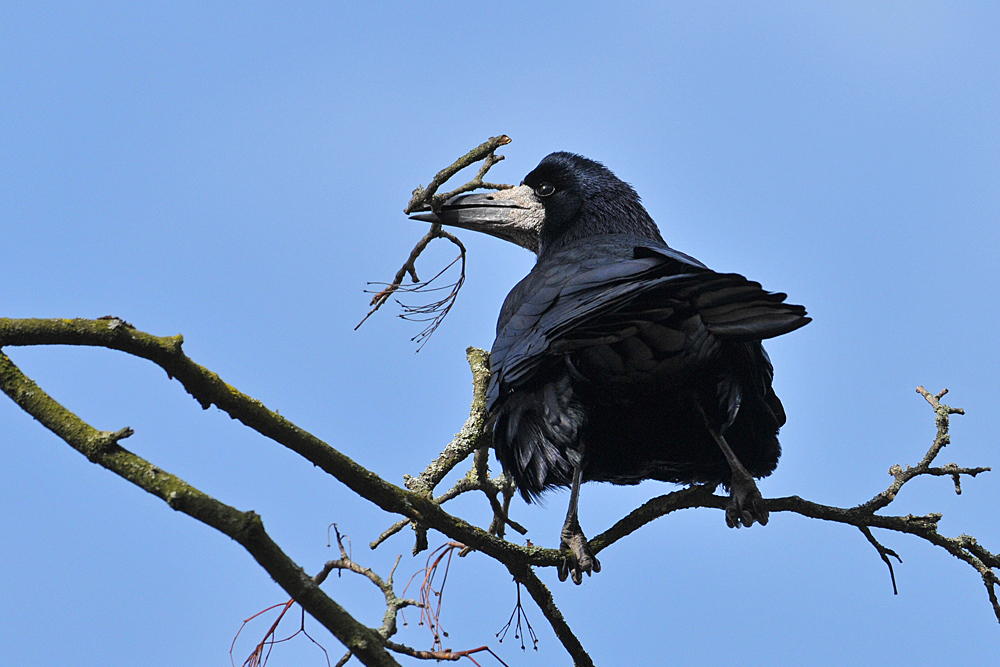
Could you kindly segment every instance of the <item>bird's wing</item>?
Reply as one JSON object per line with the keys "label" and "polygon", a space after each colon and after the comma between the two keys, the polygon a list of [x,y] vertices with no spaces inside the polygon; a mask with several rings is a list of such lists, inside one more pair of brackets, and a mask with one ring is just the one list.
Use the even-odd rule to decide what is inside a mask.
{"label": "bird's wing", "polygon": [[[649,323],[666,321],[676,313],[698,314],[711,337],[736,341],[757,341],[791,331],[809,322],[803,307],[783,303],[786,294],[765,292],[760,285],[737,274],[717,274],[687,256],[669,249],[645,245],[633,247],[630,258],[588,253],[586,247],[540,264],[511,292],[504,307],[490,361],[494,375],[490,389],[490,404],[498,398],[500,386],[517,387],[529,381],[541,367],[573,350],[625,340]],[[679,346],[684,344],[683,334],[677,332]]]}

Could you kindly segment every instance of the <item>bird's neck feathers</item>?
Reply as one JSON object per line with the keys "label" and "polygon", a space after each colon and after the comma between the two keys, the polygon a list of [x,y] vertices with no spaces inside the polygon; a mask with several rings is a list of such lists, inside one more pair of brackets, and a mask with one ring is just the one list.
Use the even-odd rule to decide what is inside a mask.
{"label": "bird's neck feathers", "polygon": [[584,238],[612,234],[627,234],[664,243],[658,228],[631,188],[622,182],[627,191],[617,192],[617,188],[598,191],[583,201],[581,207],[569,224],[556,226],[543,225],[540,235],[538,255],[539,260],[546,254],[570,243]]}

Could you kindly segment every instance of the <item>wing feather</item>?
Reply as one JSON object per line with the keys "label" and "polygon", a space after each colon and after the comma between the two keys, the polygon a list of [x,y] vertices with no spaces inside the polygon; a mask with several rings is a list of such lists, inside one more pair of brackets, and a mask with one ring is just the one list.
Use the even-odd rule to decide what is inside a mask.
{"label": "wing feather", "polygon": [[689,345],[693,351],[716,349],[702,340],[694,340],[677,324],[697,316],[709,336],[720,340],[757,341],[796,330],[810,321],[802,306],[784,303],[785,293],[767,293],[760,284],[733,273],[716,273],[676,251],[645,242],[615,256],[604,249],[598,253],[584,244],[567,247],[547,261],[543,260],[512,291],[503,307],[491,359],[493,374],[487,402],[492,406],[504,392],[527,384],[540,370],[560,361],[571,351],[617,344],[623,353],[635,355],[641,369],[647,366],[644,355],[653,356],[649,342],[656,339],[656,349],[662,353],[681,352]]}

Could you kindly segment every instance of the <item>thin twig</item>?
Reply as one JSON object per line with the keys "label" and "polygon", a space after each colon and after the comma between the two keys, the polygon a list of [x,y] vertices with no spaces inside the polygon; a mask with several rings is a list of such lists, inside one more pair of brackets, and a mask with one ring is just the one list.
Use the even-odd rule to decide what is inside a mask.
{"label": "thin twig", "polygon": [[554,601],[550,591],[529,566],[518,567],[507,564],[510,572],[516,581],[524,585],[529,594],[549,622],[559,640],[573,659],[575,667],[593,667],[594,663],[568,624]]}
{"label": "thin twig", "polygon": [[[399,317],[413,321],[429,322],[425,329],[413,337],[413,341],[419,343],[419,351],[450,311],[465,280],[466,249],[460,240],[452,234],[443,230],[440,224],[434,223],[426,234],[416,244],[392,281],[374,295],[370,303],[371,309],[357,325],[355,331],[394,294],[398,291],[420,293],[442,289],[449,290],[444,298],[432,303],[420,306],[411,306],[400,303],[404,311]],[[505,134],[491,138],[436,174],[427,188],[418,185],[404,211],[407,215],[420,211],[436,210],[451,197],[477,189],[507,189],[514,186],[484,182],[483,178],[492,166],[504,159],[503,155],[496,155],[495,150],[511,141]],[[417,276],[416,261],[432,241],[438,238],[446,238],[460,248],[460,255],[429,281],[421,282]],[[460,171],[479,161],[484,162],[473,179],[452,191],[442,195],[436,194],[438,188]],[[459,279],[443,288],[430,288],[433,282],[457,261],[462,261]],[[406,275],[410,275],[415,286],[403,288],[402,283]]]}
{"label": "thin twig", "polygon": [[344,546],[342,537],[336,524],[333,524],[336,540],[341,558],[336,560],[328,561],[321,572],[316,577],[318,583],[322,582],[332,570],[347,570],[365,577],[383,593],[386,605],[382,626],[375,630],[385,639],[392,637],[397,631],[397,615],[403,609],[410,606],[423,607],[425,603],[397,596],[394,590],[393,576],[402,556],[398,556],[388,577],[384,579],[370,568],[364,567],[352,560]]}
{"label": "thin twig", "polygon": [[871,545],[876,549],[884,563],[887,565],[890,575],[894,595],[898,595],[898,592],[892,564],[888,556],[896,558],[898,562],[902,563],[902,559],[897,553],[881,544],[873,536],[868,526],[859,526],[859,528]]}
{"label": "thin twig", "polygon": [[[432,315],[429,325],[412,339],[423,343],[437,328],[451,309],[465,280],[466,249],[463,243],[454,235],[446,231],[438,224],[433,224],[428,232],[414,247],[407,260],[399,270],[392,281],[373,296],[370,304],[372,308],[356,326],[355,331],[394,294],[398,291],[417,293],[422,293],[439,289],[429,287],[456,262],[461,262],[459,279],[443,288],[449,290],[448,295],[439,301],[423,306],[412,307],[400,304],[404,310],[400,318],[427,322],[426,318],[417,320],[417,316]],[[460,255],[432,278],[425,282],[420,282],[416,272],[416,260],[429,244],[435,238],[446,238],[459,248]],[[401,288],[402,281],[409,273],[415,286]]]}
{"label": "thin twig", "polygon": [[524,640],[525,636],[524,627],[526,629],[534,650],[538,651],[538,639],[523,608],[521,598],[521,583],[515,580],[516,588],[516,603],[511,615],[507,622],[499,632],[495,635],[500,643],[502,643],[513,624],[514,630],[514,638],[520,640],[522,652],[526,647]]}
{"label": "thin twig", "polygon": [[391,641],[387,641],[386,645],[390,650],[419,659],[430,660],[438,660],[457,661],[464,657],[470,659],[473,663],[479,665],[470,656],[482,652],[488,653],[505,667],[509,666],[487,646],[482,646],[477,648],[458,651],[454,651],[450,649],[446,649],[438,651],[426,651],[414,649],[408,646],[396,643]]}
{"label": "thin twig", "polygon": [[483,184],[482,179],[490,167],[502,160],[504,156],[495,156],[495,150],[512,142],[508,135],[500,135],[489,139],[476,147],[447,167],[438,172],[426,188],[419,186],[414,190],[410,201],[404,209],[404,213],[408,215],[418,211],[430,210],[438,206],[452,196],[459,193],[460,188],[435,200],[434,196],[438,188],[463,169],[481,160],[487,161],[475,178],[466,185],[478,182],[477,187],[487,187],[491,189],[504,189],[512,187],[508,185]]}

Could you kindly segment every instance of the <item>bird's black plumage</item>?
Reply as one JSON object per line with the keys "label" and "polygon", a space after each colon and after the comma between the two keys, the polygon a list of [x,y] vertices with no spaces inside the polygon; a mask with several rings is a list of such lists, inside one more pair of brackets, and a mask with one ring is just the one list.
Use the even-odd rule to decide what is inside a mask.
{"label": "bird's black plumage", "polygon": [[[535,268],[511,290],[501,310],[492,351],[488,409],[494,421],[493,444],[503,468],[513,476],[521,493],[529,500],[556,486],[575,486],[563,541],[583,559],[592,558],[585,544],[573,546],[566,532],[583,537],[576,522],[576,495],[580,480],[635,484],[647,478],[680,483],[720,483],[734,488],[734,515],[727,514],[731,524],[766,522],[766,513],[741,504],[757,492],[751,477],[765,477],[775,469],[780,452],[777,433],[786,420],[782,406],[772,389],[772,366],[759,341],[795,330],[809,322],[803,307],[784,303],[785,294],[768,292],[738,274],[713,272],[700,262],[667,246],[634,190],[601,164],[571,153],[553,153],[544,159],[513,192],[465,196],[452,201],[438,213],[437,221],[476,229],[477,211],[490,210],[490,233],[532,248],[525,238],[537,239]],[[500,208],[509,219],[509,226],[495,225]]]}
{"label": "bird's black plumage", "polygon": [[511,472],[525,497],[535,497],[551,486],[569,485],[574,447],[584,441],[583,479],[632,484],[648,478],[674,482],[728,482],[731,472],[696,407],[699,403],[748,469],[757,478],[772,472],[778,460],[777,430],[784,422],[784,413],[771,388],[771,365],[758,340],[783,333],[802,325],[802,309],[781,303],[782,295],[772,295],[737,274],[716,274],[644,238],[618,234],[575,240],[546,255],[509,296],[503,308],[491,357],[492,379],[488,394],[488,408],[495,417],[494,446],[505,470]]}

